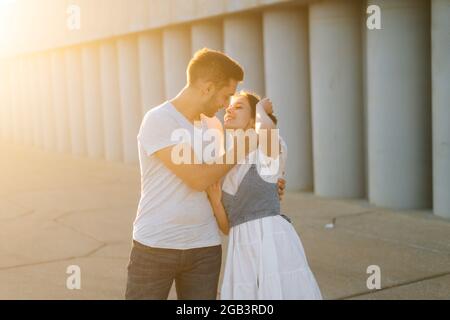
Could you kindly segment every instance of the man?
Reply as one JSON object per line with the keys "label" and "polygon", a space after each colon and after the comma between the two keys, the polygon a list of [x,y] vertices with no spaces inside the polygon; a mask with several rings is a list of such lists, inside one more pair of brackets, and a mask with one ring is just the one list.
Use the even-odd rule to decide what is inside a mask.
{"label": "man", "polygon": [[[141,173],[141,196],[133,232],[133,246],[130,256],[126,294],[126,299],[167,299],[172,284],[175,279],[178,299],[216,299],[221,262],[221,240],[217,224],[205,191],[207,187],[222,178],[235,165],[231,164],[204,164],[176,164],[172,159],[172,149],[179,143],[171,138],[174,131],[181,128],[193,133],[195,121],[201,121],[201,114],[212,118],[219,109],[228,106],[230,97],[235,93],[238,82],[243,80],[244,73],[239,64],[221,52],[206,49],[202,49],[195,54],[187,67],[187,84],[176,97],[149,111],[144,117],[138,136],[138,144]],[[239,162],[238,154],[233,147],[223,157],[231,156]],[[285,187],[282,183],[280,194]]]}

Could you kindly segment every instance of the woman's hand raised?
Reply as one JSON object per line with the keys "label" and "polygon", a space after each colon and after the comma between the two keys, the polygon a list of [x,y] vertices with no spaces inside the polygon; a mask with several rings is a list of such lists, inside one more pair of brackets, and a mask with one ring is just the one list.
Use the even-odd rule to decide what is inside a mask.
{"label": "woman's hand raised", "polygon": [[272,114],[273,112],[273,106],[271,100],[269,98],[266,98],[262,99],[258,102],[257,107],[260,106],[266,113],[267,114]]}

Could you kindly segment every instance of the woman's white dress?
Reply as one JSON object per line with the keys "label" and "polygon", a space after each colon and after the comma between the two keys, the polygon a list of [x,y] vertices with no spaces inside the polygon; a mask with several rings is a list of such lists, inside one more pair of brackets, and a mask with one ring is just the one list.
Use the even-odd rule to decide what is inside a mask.
{"label": "woman's white dress", "polygon": [[[321,293],[313,274],[310,270],[302,243],[293,225],[282,216],[278,215],[261,218],[236,225],[230,229],[228,248],[220,299],[249,299],[253,300],[288,299],[322,299]],[[254,162],[262,179],[268,182],[274,183],[283,175],[287,149],[285,143],[280,139],[281,151],[279,169],[275,174],[263,175],[264,170],[267,166],[268,159],[259,152],[254,152],[249,155],[245,164],[241,164],[234,167],[225,178],[222,186],[223,192],[233,195],[237,192],[240,183],[250,167]]]}

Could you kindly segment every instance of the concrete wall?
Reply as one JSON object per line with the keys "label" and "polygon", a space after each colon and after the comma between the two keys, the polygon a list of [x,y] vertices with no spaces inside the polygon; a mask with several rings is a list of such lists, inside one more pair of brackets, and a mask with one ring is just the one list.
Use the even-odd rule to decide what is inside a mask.
{"label": "concrete wall", "polygon": [[[92,0],[76,1],[25,0],[1,6],[0,14],[1,52],[8,57],[0,60],[0,139],[47,150],[137,164],[136,136],[142,117],[149,109],[174,96],[185,83],[185,67],[194,51],[205,46],[225,51],[244,66],[246,76],[241,86],[272,98],[282,134],[289,147],[287,178],[289,191],[312,190],[323,197],[356,198],[367,197],[372,204],[398,209],[434,208],[436,214],[450,218],[450,125],[449,121],[450,63],[449,30],[450,0],[350,0],[284,1],[192,0],[152,1]],[[368,3],[381,7],[382,30],[366,30],[366,10]],[[81,9],[81,29],[71,31],[66,27],[68,3],[78,4]]]}
{"label": "concrete wall", "polygon": [[[295,1],[289,0],[131,0],[6,0],[0,6],[0,56],[28,52],[39,51],[113,37],[151,29],[156,29],[175,24],[184,23],[211,17],[232,14],[237,12],[279,4],[294,2],[301,4],[310,1],[306,0]],[[68,27],[76,13],[76,7],[71,7],[71,5],[79,6],[81,19],[80,29],[72,29]]]}

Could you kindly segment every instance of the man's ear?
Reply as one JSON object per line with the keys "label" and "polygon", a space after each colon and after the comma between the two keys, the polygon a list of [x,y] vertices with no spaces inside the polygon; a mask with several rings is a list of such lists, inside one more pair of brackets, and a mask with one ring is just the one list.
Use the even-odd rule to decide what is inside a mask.
{"label": "man's ear", "polygon": [[214,92],[215,88],[215,86],[213,82],[212,81],[209,81],[205,82],[205,91],[207,95],[209,95]]}
{"label": "man's ear", "polygon": [[204,96],[208,94],[208,82],[205,81],[201,79],[199,79],[198,81],[197,79],[196,85],[195,85],[197,89],[198,89],[202,96]]}

